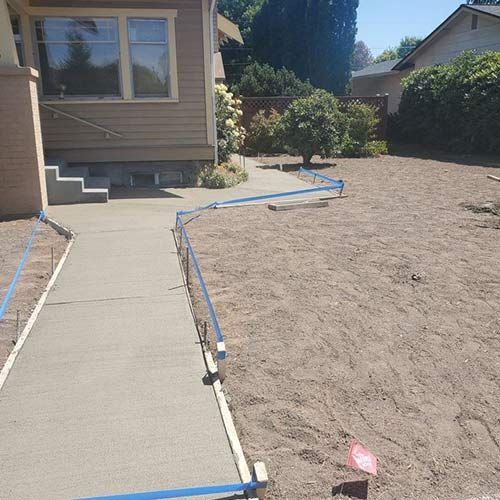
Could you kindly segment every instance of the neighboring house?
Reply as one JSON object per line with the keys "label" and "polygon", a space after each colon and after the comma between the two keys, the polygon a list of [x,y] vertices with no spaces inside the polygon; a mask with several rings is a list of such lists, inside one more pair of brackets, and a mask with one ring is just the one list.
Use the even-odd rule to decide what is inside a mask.
{"label": "neighboring house", "polygon": [[403,59],[388,61],[370,66],[362,70],[352,73],[352,95],[361,96],[380,94],[389,94],[389,112],[393,113],[398,110],[401,97],[401,80],[413,70],[438,64],[448,63],[466,50],[474,50],[481,52],[492,50],[500,52],[500,6],[474,5],[462,5],[418,46]]}
{"label": "neighboring house", "polygon": [[[237,26],[221,16],[217,16],[215,0],[0,0],[0,67],[18,76],[27,71],[19,66],[34,68],[29,77],[35,82],[38,92],[31,106],[39,108],[43,147],[46,160],[65,169],[65,175],[80,173],[84,176],[108,178],[116,185],[168,185],[189,183],[196,167],[216,160],[216,138],[214,112],[215,53],[220,49],[218,41],[227,37],[241,39]],[[0,94],[4,93],[12,80],[0,74]],[[6,129],[0,130],[1,147],[5,148]],[[6,21],[9,17],[13,27],[10,33]],[[15,108],[15,95],[9,105]],[[0,152],[0,176],[2,172],[2,157]]]}

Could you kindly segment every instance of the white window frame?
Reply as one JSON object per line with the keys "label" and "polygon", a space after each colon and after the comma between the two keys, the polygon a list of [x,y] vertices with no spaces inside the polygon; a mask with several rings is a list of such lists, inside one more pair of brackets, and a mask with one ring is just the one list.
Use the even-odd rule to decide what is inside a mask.
{"label": "white window frame", "polygon": [[[177,9],[130,9],[108,8],[75,8],[53,7],[30,7],[28,10],[31,20],[33,48],[38,62],[38,51],[37,42],[34,31],[35,25],[33,20],[46,17],[110,17],[118,19],[118,30],[120,69],[121,89],[122,97],[111,97],[94,98],[90,96],[84,98],[67,96],[64,100],[51,96],[41,96],[41,102],[51,102],[55,100],[60,104],[70,103],[111,102],[116,103],[139,102],[179,102],[178,78],[177,69],[176,31],[175,22],[177,15]],[[132,67],[129,48],[128,33],[128,18],[135,19],[161,19],[166,20],[167,36],[167,44],[169,63],[169,96],[152,98],[146,97],[133,97]]]}
{"label": "white window frame", "polygon": [[[96,16],[92,15],[82,16],[71,16],[37,16],[32,19],[32,36],[34,47],[35,58],[39,72],[39,90],[40,96],[43,100],[63,102],[68,101],[91,101],[97,99],[99,100],[116,101],[123,98],[123,76],[122,65],[123,63],[120,52],[120,36],[118,18],[110,16]],[[64,99],[55,95],[43,95],[43,77],[40,60],[39,45],[47,42],[41,42],[37,39],[36,30],[36,22],[48,18],[63,18],[80,19],[85,18],[112,19],[116,20],[117,34],[117,38],[116,42],[119,54],[118,63],[118,73],[119,95],[100,95],[96,94],[70,96],[64,96]],[[52,42],[63,44],[66,42]]]}
{"label": "white window frame", "polygon": [[[169,25],[168,21],[165,17],[161,18],[151,18],[140,16],[135,17],[127,17],[127,38],[129,50],[129,68],[132,90],[132,95],[134,99],[144,99],[148,100],[162,98],[169,98],[172,93],[172,88],[170,74],[170,62],[169,31]],[[148,45],[146,44],[157,45],[167,45],[167,59],[168,57],[167,66],[168,70],[167,81],[167,96],[136,96],[133,75],[133,65],[132,58],[130,55],[130,47],[134,45]],[[134,42],[130,40],[130,27],[129,20],[142,20],[165,21],[165,42]]]}

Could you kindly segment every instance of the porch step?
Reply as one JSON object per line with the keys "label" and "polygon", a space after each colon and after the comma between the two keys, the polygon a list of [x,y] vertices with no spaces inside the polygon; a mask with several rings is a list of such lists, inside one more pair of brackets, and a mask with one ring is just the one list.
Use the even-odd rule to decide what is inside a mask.
{"label": "porch step", "polygon": [[[62,204],[85,203],[107,203],[110,191],[105,187],[89,187],[85,180],[93,178],[80,176],[64,176],[60,175],[60,169],[59,165],[47,165],[45,171],[48,197],[48,201],[50,205]],[[103,185],[106,182],[101,178],[95,178],[97,181],[91,181],[91,184],[99,184]],[[65,167],[64,171],[69,170]]]}

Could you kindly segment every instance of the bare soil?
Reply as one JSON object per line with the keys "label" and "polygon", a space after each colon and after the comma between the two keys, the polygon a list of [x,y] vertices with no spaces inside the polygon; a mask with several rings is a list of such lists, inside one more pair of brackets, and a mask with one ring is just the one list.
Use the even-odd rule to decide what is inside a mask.
{"label": "bare soil", "polygon": [[[18,335],[22,330],[27,322],[39,298],[50,280],[52,263],[51,251],[54,247],[54,261],[56,266],[66,248],[67,242],[65,237],[60,235],[48,225],[41,223],[35,237],[33,245],[4,318],[0,322],[0,370],[14,346]],[[36,218],[0,222],[0,302],[4,299],[9,286],[18,266],[34,226]],[[19,326],[16,320],[19,314]]]}
{"label": "bare soil", "polygon": [[[335,200],[326,208],[275,212],[259,206],[206,211],[187,225],[224,333],[228,352],[228,374],[224,386],[248,461],[265,460],[271,477],[271,499],[326,499],[339,492],[343,482],[368,480],[368,499],[466,499],[500,492],[500,217],[490,213],[473,213],[461,204],[479,204],[500,199],[500,185],[485,177],[498,169],[473,165],[473,157],[462,164],[409,157],[389,156],[370,160],[333,160],[338,166],[320,172],[345,181],[347,198]],[[349,442],[354,436],[379,458],[379,475],[373,478],[345,467]]]}

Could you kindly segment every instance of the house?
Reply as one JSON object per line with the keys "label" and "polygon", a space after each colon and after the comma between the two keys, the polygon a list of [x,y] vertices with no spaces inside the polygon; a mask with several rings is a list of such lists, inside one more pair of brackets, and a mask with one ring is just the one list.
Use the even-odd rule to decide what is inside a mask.
{"label": "house", "polygon": [[478,52],[491,51],[500,51],[500,6],[486,5],[462,5],[452,14],[403,59],[388,61],[373,65],[353,73],[352,78],[352,95],[361,96],[380,94],[389,94],[389,112],[393,113],[398,110],[402,92],[401,85],[401,80],[415,69],[449,62],[466,50],[474,50]]}
{"label": "house", "polygon": [[[30,186],[37,186],[37,207],[42,207],[46,181],[50,203],[52,194],[56,203],[101,200],[110,184],[123,186],[182,185],[190,182],[197,167],[215,161],[217,153],[214,108],[215,55],[219,49],[219,41],[227,37],[241,39],[237,26],[217,14],[215,0],[0,0],[0,112],[3,117],[13,117],[8,126],[5,119],[0,127],[0,214],[20,210],[17,203]],[[24,184],[21,173],[31,165]],[[32,145],[23,152],[20,144]]]}

